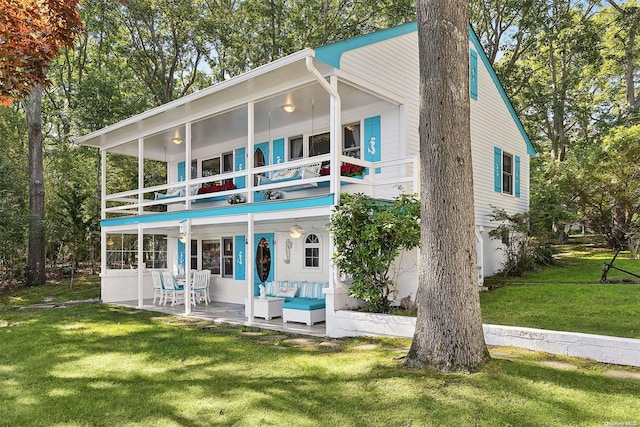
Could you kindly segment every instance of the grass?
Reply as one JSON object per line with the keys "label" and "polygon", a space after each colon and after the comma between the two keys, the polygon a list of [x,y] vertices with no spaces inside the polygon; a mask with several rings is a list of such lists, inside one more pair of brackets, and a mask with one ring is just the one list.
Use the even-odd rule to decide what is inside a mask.
{"label": "grass", "polygon": [[[640,339],[640,284],[613,283],[603,284],[599,283],[603,264],[610,261],[613,255],[611,251],[585,247],[563,246],[559,257],[560,261],[557,266],[529,274],[521,278],[488,278],[486,284],[493,288],[488,292],[481,293],[481,309],[484,323],[518,326],[546,329],[589,333]],[[615,260],[615,265],[632,272],[640,273],[640,260],[630,260],[626,254],[622,254]],[[636,278],[611,269],[607,278],[611,281],[617,282]]]}
{"label": "grass", "polygon": [[[399,357],[407,353],[408,339],[354,339],[332,340],[304,339],[237,327],[208,325],[202,322],[102,304],[84,304],[63,308],[31,310],[6,307],[0,314],[0,426],[202,426],[223,425],[252,426],[390,426],[427,426],[480,425],[484,426],[601,425],[607,422],[640,422],[640,381],[613,379],[601,374],[611,367],[582,360],[558,357],[512,349],[498,349],[512,354],[515,359],[494,359],[475,374],[441,374],[430,370],[405,370]],[[563,360],[577,365],[577,371],[562,371],[538,364],[541,359]]]}
{"label": "grass", "polygon": [[[640,421],[640,381],[605,376],[606,370],[622,370],[640,379],[640,369],[615,367],[584,360],[508,348],[492,348],[493,354],[503,353],[472,374],[443,374],[430,370],[407,370],[401,364],[411,341],[404,339],[365,339],[319,340],[206,322],[100,304],[84,304],[48,309],[33,304],[97,298],[99,291],[97,276],[74,281],[74,291],[69,291],[67,282],[0,293],[0,426],[281,426],[405,426],[556,426],[637,425]],[[607,251],[564,252],[561,266],[511,281],[491,279],[492,290],[481,294],[484,322],[638,337],[640,285],[598,285],[602,263],[612,256]],[[571,363],[578,369],[565,371],[539,363],[549,360]],[[620,259],[630,271],[639,271],[640,262]]]}

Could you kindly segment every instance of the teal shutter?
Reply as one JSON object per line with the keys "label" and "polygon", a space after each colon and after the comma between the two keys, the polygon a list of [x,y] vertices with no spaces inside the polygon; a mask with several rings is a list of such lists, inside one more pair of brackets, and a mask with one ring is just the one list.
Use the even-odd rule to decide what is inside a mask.
{"label": "teal shutter", "polygon": [[179,162],[177,165],[178,182],[185,181],[186,179],[186,165],[184,161],[183,162]]}
{"label": "teal shutter", "polygon": [[[234,171],[241,171],[246,169],[245,158],[245,153],[246,151],[244,147],[235,150]],[[245,177],[237,177],[235,180],[235,184],[237,188],[242,189],[240,188],[245,188]]]}
{"label": "teal shutter", "polygon": [[514,171],[514,193],[516,198],[520,198],[520,158],[519,156],[515,156]]}
{"label": "teal shutter", "polygon": [[273,164],[284,163],[285,159],[285,142],[284,138],[273,140]]}
{"label": "teal shutter", "polygon": [[479,99],[478,98],[478,54],[474,50],[470,50],[470,97],[475,100]]}
{"label": "teal shutter", "polygon": [[[182,271],[184,271],[185,265],[185,259],[186,253],[185,244],[178,240],[178,266],[182,266]],[[186,180],[186,162],[179,162],[177,165],[178,181],[181,182]]]}
{"label": "teal shutter", "polygon": [[181,242],[182,241],[178,240],[178,266],[182,266],[181,270],[179,267],[179,270],[184,271],[185,269],[186,246],[186,244]]}
{"label": "teal shutter", "polygon": [[246,257],[245,248],[245,235],[235,235],[234,248],[235,280],[245,280],[246,275],[245,272],[245,261]]}
{"label": "teal shutter", "polygon": [[502,150],[498,147],[494,147],[494,191],[501,193],[502,191]]}
{"label": "teal shutter", "polygon": [[[380,116],[373,117],[367,118],[364,121],[364,144],[363,148],[364,152],[364,160],[372,162],[379,162],[381,159],[381,125]],[[380,173],[380,168],[377,168],[375,173]]]}

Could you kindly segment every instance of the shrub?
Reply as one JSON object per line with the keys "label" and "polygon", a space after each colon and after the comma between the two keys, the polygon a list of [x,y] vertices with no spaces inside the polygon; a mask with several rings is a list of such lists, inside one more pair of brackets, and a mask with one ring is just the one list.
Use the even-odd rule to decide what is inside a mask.
{"label": "shrub", "polygon": [[330,217],[329,231],[332,233],[336,250],[334,260],[341,273],[351,276],[353,284],[349,291],[351,296],[364,301],[363,310],[371,312],[388,313],[391,307],[391,295],[395,289],[395,284],[390,276],[390,271],[394,261],[403,250],[410,250],[418,246],[420,239],[420,228],[419,224],[420,204],[415,195],[402,195],[389,202],[378,201],[362,194],[342,194],[341,203]]}
{"label": "shrub", "polygon": [[504,209],[494,208],[490,217],[493,221],[502,222],[497,228],[489,232],[489,236],[495,240],[501,240],[505,258],[502,268],[501,274],[508,277],[515,276],[522,276],[525,272],[534,270],[537,265],[551,265],[554,261],[554,253],[548,236],[533,236],[530,232],[530,213],[524,213],[508,214]]}

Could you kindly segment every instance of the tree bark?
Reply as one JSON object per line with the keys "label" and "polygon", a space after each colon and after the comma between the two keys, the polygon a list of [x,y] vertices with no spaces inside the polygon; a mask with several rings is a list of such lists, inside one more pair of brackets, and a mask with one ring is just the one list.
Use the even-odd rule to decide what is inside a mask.
{"label": "tree bark", "polygon": [[28,253],[27,264],[28,268],[26,282],[28,286],[38,285],[46,283],[45,268],[45,234],[44,219],[45,215],[44,196],[43,150],[42,145],[43,140],[42,127],[42,102],[43,90],[41,84],[36,84],[31,91],[28,100],[25,104],[25,111],[27,119],[29,156],[29,184],[30,218]]}
{"label": "tree bark", "polygon": [[420,130],[421,194],[421,243],[416,301],[418,312],[416,328],[411,347],[405,362],[406,366],[419,368],[429,364],[442,371],[472,371],[489,358],[484,338],[480,313],[476,256],[470,126],[468,4],[467,0],[419,0],[417,4],[420,63]]}

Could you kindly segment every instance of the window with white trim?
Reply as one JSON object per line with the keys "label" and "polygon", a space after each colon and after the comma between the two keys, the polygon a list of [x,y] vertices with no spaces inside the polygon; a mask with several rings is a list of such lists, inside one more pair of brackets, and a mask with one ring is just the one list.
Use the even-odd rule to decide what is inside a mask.
{"label": "window with white trim", "polygon": [[223,246],[223,261],[222,268],[223,266],[222,277],[233,278],[234,258],[234,251],[233,247],[234,243],[232,237],[222,238]]}
{"label": "window with white trim", "polygon": [[320,240],[316,234],[310,234],[306,236],[304,244],[304,268],[320,268]]}
{"label": "window with white trim", "polygon": [[513,155],[503,152],[502,157],[502,193],[512,195],[514,186],[513,185],[514,170]]}
{"label": "window with white trim", "polygon": [[343,127],[343,150],[342,148],[343,155],[355,158],[360,158],[361,137],[360,132],[360,122],[356,123],[350,124]]}
{"label": "window with white trim", "polygon": [[[138,267],[138,234],[109,233],[106,240],[107,246],[107,268],[119,270]],[[142,252],[144,267],[149,269],[158,268],[167,268],[167,235],[146,234],[143,237],[143,248]]]}
{"label": "window with white trim", "polygon": [[221,244],[219,239],[213,239],[209,240],[202,240],[202,269],[210,270],[212,274],[217,274],[218,276],[221,272]]}

